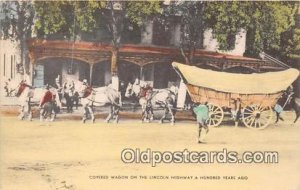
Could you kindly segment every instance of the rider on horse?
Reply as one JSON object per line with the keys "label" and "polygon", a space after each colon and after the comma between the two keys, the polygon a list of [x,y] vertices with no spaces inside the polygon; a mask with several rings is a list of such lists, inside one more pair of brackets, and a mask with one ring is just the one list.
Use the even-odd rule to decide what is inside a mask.
{"label": "rider on horse", "polygon": [[88,85],[87,80],[88,79],[84,79],[82,83],[82,88],[84,92],[83,96],[81,97],[83,98],[87,97],[93,92],[93,88],[92,87]]}
{"label": "rider on horse", "polygon": [[147,102],[146,112],[147,110],[147,112],[151,112],[151,114],[153,114],[153,110],[151,102],[152,95],[153,89],[148,83],[143,87],[141,87],[141,90],[139,95],[141,98],[145,98]]}
{"label": "rider on horse", "polygon": [[140,95],[138,96],[143,97],[145,97],[147,100],[148,102],[151,98],[151,94],[153,90],[153,89],[148,83],[143,87],[141,88]]}
{"label": "rider on horse", "polygon": [[48,116],[52,117],[51,121],[53,121],[55,117],[56,113],[55,112],[55,106],[56,108],[55,99],[56,95],[52,92],[50,91],[50,87],[47,83],[46,87],[46,91],[42,97],[41,100],[39,104],[39,108],[41,109],[40,116],[41,121]]}
{"label": "rider on horse", "polygon": [[53,102],[51,101],[55,98],[54,97],[53,93],[50,91],[50,87],[47,83],[46,87],[46,91],[47,90],[41,100],[39,106],[41,108],[43,107],[45,103],[49,102]]}

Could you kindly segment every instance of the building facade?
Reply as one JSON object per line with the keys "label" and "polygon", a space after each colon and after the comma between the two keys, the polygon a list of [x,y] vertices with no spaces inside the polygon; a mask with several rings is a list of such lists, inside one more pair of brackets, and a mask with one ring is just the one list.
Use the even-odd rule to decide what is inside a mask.
{"label": "building facade", "polygon": [[[79,80],[87,79],[92,86],[103,86],[112,83],[111,66],[111,54],[112,46],[107,42],[99,43],[97,40],[93,41],[84,40],[88,34],[84,34],[80,39],[73,43],[66,40],[49,39],[47,40],[33,39],[28,42],[30,62],[34,67],[33,84],[36,86],[42,86],[46,84],[53,84],[56,77],[60,74],[62,82],[68,79]],[[184,62],[179,50],[178,45],[180,42],[178,27],[175,26],[171,34],[173,34],[167,43],[163,42],[169,46],[157,45],[157,38],[154,34],[155,25],[150,21],[141,33],[139,42],[133,43],[124,43],[119,51],[117,80],[127,83],[133,81],[137,78],[144,80],[151,84],[155,88],[166,88],[175,83],[179,84],[179,78],[171,66],[172,61]],[[212,38],[211,31],[209,30],[205,32],[204,45],[205,49],[196,51],[194,62],[197,66],[210,69],[221,70],[233,70],[240,67],[247,72],[259,72],[264,70],[277,69],[276,65],[255,59],[243,57],[242,55],[245,50],[245,31],[241,31],[236,38],[236,48],[230,52],[218,52],[218,45],[215,39]]]}
{"label": "building facade", "polygon": [[[23,72],[20,67],[21,57],[19,49],[19,43],[15,41],[13,41],[9,39],[4,39],[4,36],[2,28],[2,20],[4,19],[5,15],[2,11],[4,10],[0,9],[0,22],[1,20],[0,29],[0,90],[1,94],[0,92],[1,97],[3,95],[5,82],[9,80],[15,81],[19,81],[23,79]],[[0,6],[2,6],[2,4],[0,1]]]}
{"label": "building facade", "polygon": [[[162,30],[160,24],[153,21],[147,21],[143,27],[138,28],[131,26],[126,28],[122,37],[122,45],[119,50],[117,62],[118,71],[117,75],[112,75],[111,60],[112,45],[110,45],[111,39],[109,32],[105,26],[99,26],[98,30],[91,32],[82,32],[74,37],[77,39],[73,42],[69,40],[61,34],[57,34],[49,35],[45,38],[38,37],[33,39],[28,39],[28,55],[30,63],[30,81],[34,87],[42,87],[47,84],[54,85],[56,77],[60,76],[61,83],[71,80],[76,81],[82,81],[86,78],[91,86],[98,87],[113,84],[113,87],[119,90],[130,82],[133,82],[137,78],[145,81],[155,88],[167,88],[173,85],[182,86],[179,76],[176,74],[171,65],[172,61],[185,62],[179,49],[180,41],[180,28],[179,24],[174,24],[167,32]],[[196,66],[208,69],[231,72],[243,72],[248,73],[282,69],[275,64],[265,61],[244,57],[242,56],[245,50],[246,33],[243,29],[235,36],[235,47],[232,51],[226,52],[219,51],[217,40],[212,37],[212,30],[205,30],[203,44],[204,49],[196,50],[195,54],[194,63]],[[18,74],[16,67],[20,56],[15,44],[11,44],[10,40],[2,40],[0,54],[1,72],[2,78],[17,78]],[[19,75],[19,80],[27,77]]]}

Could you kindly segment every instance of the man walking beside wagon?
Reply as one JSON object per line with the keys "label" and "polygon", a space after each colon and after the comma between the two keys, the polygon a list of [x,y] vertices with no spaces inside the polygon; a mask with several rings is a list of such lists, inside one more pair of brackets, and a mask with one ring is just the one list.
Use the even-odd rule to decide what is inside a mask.
{"label": "man walking beside wagon", "polygon": [[208,124],[207,126],[207,121],[209,118],[209,110],[207,104],[207,100],[206,102],[202,104],[196,103],[193,109],[194,113],[196,114],[196,118],[198,125],[198,143],[203,143],[206,135],[209,131]]}

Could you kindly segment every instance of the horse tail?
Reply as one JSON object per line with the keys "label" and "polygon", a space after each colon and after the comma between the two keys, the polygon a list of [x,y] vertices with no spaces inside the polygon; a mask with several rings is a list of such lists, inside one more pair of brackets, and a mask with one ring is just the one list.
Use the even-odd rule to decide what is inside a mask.
{"label": "horse tail", "polygon": [[168,94],[169,104],[172,105],[173,108],[177,108],[177,99],[176,92],[175,94],[172,90],[168,89]]}
{"label": "horse tail", "polygon": [[172,101],[174,109],[175,108],[177,108],[177,101],[178,99],[176,95],[175,94],[173,101]]}
{"label": "horse tail", "polygon": [[175,115],[177,111],[177,98],[176,95],[172,101],[173,111],[174,116]]}
{"label": "horse tail", "polygon": [[173,106],[172,107],[172,111],[175,116],[177,109],[177,98],[175,93],[170,90],[169,91],[169,98],[168,96],[169,101],[169,105]]}
{"label": "horse tail", "polygon": [[111,104],[117,106],[122,107],[122,103],[121,92],[118,91],[114,89],[110,88],[106,89],[108,90],[107,96]]}

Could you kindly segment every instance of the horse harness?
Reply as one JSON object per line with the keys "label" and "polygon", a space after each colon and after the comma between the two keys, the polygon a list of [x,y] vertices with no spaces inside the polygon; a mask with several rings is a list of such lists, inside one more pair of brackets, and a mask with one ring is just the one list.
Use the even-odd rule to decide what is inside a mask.
{"label": "horse harness", "polygon": [[[92,88],[93,87],[88,86],[85,92],[84,93],[83,97],[81,98],[87,98],[87,100],[91,101],[92,103],[92,107],[93,105],[93,103],[102,103],[104,102],[99,102],[95,101],[95,96],[97,92],[97,91]],[[88,98],[91,94],[93,96],[90,98]],[[105,91],[105,94],[108,90],[107,88]],[[117,104],[116,102],[115,104]]]}

